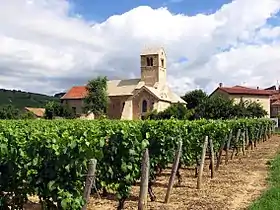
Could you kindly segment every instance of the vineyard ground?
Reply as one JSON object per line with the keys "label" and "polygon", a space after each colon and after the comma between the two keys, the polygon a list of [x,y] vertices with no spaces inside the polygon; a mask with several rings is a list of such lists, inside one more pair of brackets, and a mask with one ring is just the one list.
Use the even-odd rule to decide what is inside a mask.
{"label": "vineyard ground", "polygon": [[[249,150],[246,157],[241,154],[233,160],[230,160],[228,165],[224,165],[224,158],[219,170],[215,175],[214,179],[210,179],[210,172],[208,168],[209,162],[207,159],[203,177],[203,183],[201,191],[196,189],[196,178],[194,178],[194,168],[187,168],[181,169],[181,173],[183,176],[183,181],[181,187],[175,187],[174,186],[169,204],[163,204],[171,169],[166,169],[158,179],[153,189],[157,198],[157,202],[148,202],[149,209],[159,210],[204,209],[227,209],[234,210],[247,209],[251,202],[260,196],[263,191],[267,188],[267,184],[266,180],[268,172],[268,167],[267,162],[273,158],[280,150],[280,136],[275,136],[267,142],[259,143],[254,151]],[[88,208],[90,210],[115,210],[117,206],[117,202],[113,196],[110,198],[105,198],[99,199],[95,197],[91,198]],[[137,186],[133,188],[132,196],[125,202],[125,209],[130,210],[137,209],[137,201],[139,190]]]}

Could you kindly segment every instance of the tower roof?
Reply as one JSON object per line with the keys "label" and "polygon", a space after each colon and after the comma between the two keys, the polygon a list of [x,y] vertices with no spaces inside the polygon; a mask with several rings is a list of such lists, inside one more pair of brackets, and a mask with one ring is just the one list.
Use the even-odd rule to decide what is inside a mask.
{"label": "tower roof", "polygon": [[163,50],[164,54],[165,52],[163,47],[147,47],[143,49],[140,55],[147,55],[156,54],[160,54]]}

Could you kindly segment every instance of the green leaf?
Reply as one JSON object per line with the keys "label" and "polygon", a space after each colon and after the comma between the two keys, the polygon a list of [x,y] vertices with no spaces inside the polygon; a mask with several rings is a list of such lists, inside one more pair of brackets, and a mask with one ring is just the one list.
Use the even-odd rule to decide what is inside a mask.
{"label": "green leaf", "polygon": [[56,187],[54,186],[55,182],[56,181],[50,181],[47,186],[48,186],[49,191],[53,191]]}
{"label": "green leaf", "polygon": [[103,147],[105,144],[105,140],[106,139],[102,138],[100,140],[100,147]]}
{"label": "green leaf", "polygon": [[67,199],[63,199],[61,202],[61,206],[63,209],[67,209],[68,208]]}

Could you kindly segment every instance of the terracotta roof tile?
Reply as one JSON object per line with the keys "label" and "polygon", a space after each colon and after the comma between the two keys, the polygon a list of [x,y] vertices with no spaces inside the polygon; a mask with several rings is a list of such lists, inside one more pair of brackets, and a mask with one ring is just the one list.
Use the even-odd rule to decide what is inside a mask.
{"label": "terracotta roof tile", "polygon": [[236,94],[253,95],[268,95],[266,96],[272,95],[272,92],[267,90],[260,89],[246,88],[248,87],[239,86],[236,86],[232,87],[221,87],[217,88],[219,89],[230,94]]}
{"label": "terracotta roof tile", "polygon": [[272,94],[270,98],[271,100],[272,101],[280,100],[280,93],[278,91],[275,93],[273,93],[273,96]]}
{"label": "terracotta roof tile", "polygon": [[39,108],[25,107],[26,110],[31,112],[38,117],[43,117],[45,112],[45,109],[43,108]]}
{"label": "terracotta roof tile", "polygon": [[[165,85],[161,88],[157,88],[145,86],[145,83],[139,79],[131,79],[127,80],[112,80],[108,81],[107,88],[108,97],[109,96],[133,96],[136,90],[140,91],[140,89],[144,86],[161,100],[165,100],[174,103],[180,102],[181,103],[187,103],[182,99],[177,95],[178,94],[173,93],[171,89],[167,86]],[[87,95],[87,91],[85,86],[73,86],[63,97],[62,95],[61,99],[83,99]]]}
{"label": "terracotta roof tile", "polygon": [[61,97],[61,99],[83,99],[87,94],[86,86],[75,86],[71,88],[66,94]]}
{"label": "terracotta roof tile", "polygon": [[271,103],[271,106],[280,106],[280,99],[277,100]]}

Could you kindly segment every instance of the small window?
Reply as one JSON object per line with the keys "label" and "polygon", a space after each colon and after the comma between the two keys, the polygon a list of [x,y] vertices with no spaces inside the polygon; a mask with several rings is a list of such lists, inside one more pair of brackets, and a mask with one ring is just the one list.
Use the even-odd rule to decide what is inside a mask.
{"label": "small window", "polygon": [[146,113],[147,111],[147,101],[145,100],[143,100],[142,105],[142,113]]}
{"label": "small window", "polygon": [[161,59],[161,66],[164,67],[164,59]]}
{"label": "small window", "polygon": [[153,58],[150,58],[150,66],[153,66]]}
{"label": "small window", "polygon": [[72,107],[73,114],[74,112],[76,115],[76,107]]}
{"label": "small window", "polygon": [[150,63],[150,58],[147,57],[146,59],[147,61],[147,66],[148,66],[152,65]]}

